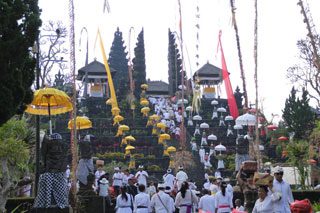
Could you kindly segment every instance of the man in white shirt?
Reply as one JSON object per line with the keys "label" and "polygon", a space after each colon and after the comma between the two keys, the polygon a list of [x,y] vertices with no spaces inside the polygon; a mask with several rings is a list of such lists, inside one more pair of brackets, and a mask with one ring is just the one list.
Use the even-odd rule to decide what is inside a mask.
{"label": "man in white shirt", "polygon": [[142,169],[144,169],[143,165],[139,165],[139,170],[136,174],[135,177],[137,178],[138,182],[139,185],[143,184],[143,185],[147,186],[147,180],[148,174],[147,172]]}
{"label": "man in white shirt", "polygon": [[203,146],[201,146],[199,150],[200,162],[203,163],[206,161],[204,159],[205,155],[205,150]]}
{"label": "man in white shirt", "polygon": [[137,213],[147,213],[151,212],[150,197],[146,192],[145,194],[145,188],[147,188],[143,185],[139,185],[138,190],[139,188],[139,194],[137,194],[134,198],[134,212]]}
{"label": "man in white shirt", "polygon": [[210,186],[211,184],[209,180],[206,180],[203,185],[203,188],[210,191]]}
{"label": "man in white shirt", "polygon": [[278,201],[274,202],[274,208],[276,213],[291,213],[290,208],[289,203],[290,205],[294,201],[291,189],[289,184],[283,180],[283,174],[284,172],[282,167],[277,166],[274,170],[274,174],[275,178],[273,182],[273,191],[279,194],[280,195],[280,199]]}
{"label": "man in white shirt", "polygon": [[204,188],[203,193],[204,195],[201,197],[199,203],[198,207],[199,211],[200,209],[204,212],[213,212],[211,213],[215,212],[215,200],[214,196],[212,196],[210,195],[210,191],[205,189]]}
{"label": "man in white shirt", "polygon": [[173,171],[170,169],[168,169],[166,174],[164,176],[163,174],[163,179],[165,186],[170,186],[171,190],[174,188],[174,184],[175,180],[174,174],[173,176],[171,172]]}
{"label": "man in white shirt", "polygon": [[198,150],[198,147],[196,143],[195,139],[192,139],[191,144],[191,148],[193,156],[195,157]]}
{"label": "man in white shirt", "polygon": [[231,196],[233,200],[233,188],[231,184],[230,183],[230,179],[229,178],[225,178],[224,180],[227,184],[226,192],[227,191]]}
{"label": "man in white shirt", "polygon": [[128,182],[129,178],[133,175],[130,174],[128,169],[124,170],[124,172],[122,174],[123,178],[122,183],[122,185],[129,185]]}
{"label": "man in white shirt", "polygon": [[172,199],[169,195],[164,192],[165,186],[164,184],[160,184],[159,182],[158,187],[159,192],[153,195],[151,199],[151,209],[154,209],[156,213],[172,213],[176,210],[174,209],[172,209],[172,205],[171,200]]}
{"label": "man in white shirt", "polygon": [[184,169],[183,166],[179,166],[179,171],[176,175],[177,185],[179,191],[181,187],[181,185],[182,183],[188,180],[188,176],[187,175],[183,170]]}
{"label": "man in white shirt", "polygon": [[114,188],[116,195],[119,195],[120,191],[120,187],[122,186],[123,177],[119,168],[120,167],[115,167],[114,169],[114,173],[112,178],[113,182],[112,185]]}

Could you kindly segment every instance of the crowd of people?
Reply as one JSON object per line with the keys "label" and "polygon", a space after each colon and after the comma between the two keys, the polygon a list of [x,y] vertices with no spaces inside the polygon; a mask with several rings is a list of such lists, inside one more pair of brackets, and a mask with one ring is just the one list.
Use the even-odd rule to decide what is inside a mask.
{"label": "crowd of people", "polygon": [[[109,188],[109,177],[102,175],[98,181],[97,190],[100,196],[108,197],[109,203],[112,199],[115,201],[113,207],[117,213],[129,213],[131,212],[144,213],[154,212],[159,213],[167,213],[180,212],[184,213],[199,212],[204,212],[208,213],[215,212],[219,213],[236,212],[240,213],[243,212],[266,213],[277,212],[285,213],[290,212],[289,204],[293,202],[293,198],[290,185],[283,180],[283,169],[280,167],[276,167],[273,174],[275,176],[270,175],[267,184],[255,184],[252,176],[248,177],[243,177],[243,171],[241,168],[237,176],[237,186],[231,186],[229,178],[223,179],[220,177],[209,176],[209,182],[206,182],[199,190],[196,185],[190,181],[187,174],[181,165],[175,175],[170,168],[163,176],[163,180],[158,183],[149,182],[149,177],[147,172],[141,164],[138,171],[134,174],[129,174],[127,170],[121,171],[119,167],[114,168],[114,174],[110,179],[111,183]],[[244,195],[244,200],[234,197],[232,188],[239,187]],[[108,187],[104,186],[106,182]]]}
{"label": "crowd of people", "polygon": [[[79,143],[80,158],[76,174],[79,185],[79,192],[89,190],[104,198],[104,202],[108,203],[108,208],[115,209],[118,213],[145,212],[167,213],[178,212],[184,213],[199,212],[209,213],[214,212],[220,213],[235,212],[253,212],[257,213],[272,212],[290,213],[289,204],[293,202],[292,192],[289,184],[282,179],[283,171],[281,167],[276,167],[273,180],[263,184],[256,184],[253,177],[253,173],[246,173],[240,165],[236,178],[237,182],[236,186],[232,186],[229,178],[223,178],[222,172],[224,168],[223,161],[218,159],[217,168],[213,175],[210,171],[212,167],[210,160],[210,156],[217,156],[213,144],[208,143],[205,131],[200,133],[199,124],[195,124],[194,136],[200,135],[201,140],[200,147],[193,138],[190,144],[194,157],[198,157],[206,170],[203,185],[197,186],[190,178],[181,165],[176,173],[171,169],[167,170],[160,182],[153,182],[149,176],[143,165],[138,166],[138,171],[134,172],[116,166],[112,174],[106,173],[103,169],[103,164],[96,164],[96,169],[93,164],[91,141],[93,136],[87,135]],[[54,133],[42,147],[44,156],[45,173],[40,176],[39,192],[35,202],[35,208],[51,207],[51,196],[58,196],[57,203],[60,208],[68,207],[66,179],[70,174],[65,174],[66,164],[63,144],[61,135]],[[149,98],[150,103],[154,106],[154,110],[160,118],[160,122],[166,124],[168,133],[173,134],[178,140],[180,133],[179,126],[186,114],[182,114],[177,105],[169,99],[159,98]],[[234,187],[239,187],[244,196],[242,200],[234,196]],[[52,160],[57,158],[57,152],[61,162],[59,165]],[[57,179],[61,185],[53,184]],[[239,136],[236,142],[242,142]],[[191,123],[188,119],[188,125],[192,127]],[[221,121],[219,125],[226,126]]]}

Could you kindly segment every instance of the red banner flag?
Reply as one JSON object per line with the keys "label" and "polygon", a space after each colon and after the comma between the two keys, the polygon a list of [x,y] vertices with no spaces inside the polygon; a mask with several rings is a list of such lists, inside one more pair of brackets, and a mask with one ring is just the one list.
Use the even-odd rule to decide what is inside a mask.
{"label": "red banner flag", "polygon": [[223,50],[221,41],[221,37],[222,31],[221,32],[220,30],[219,35],[218,47],[220,47],[221,54],[222,72],[224,82],[227,95],[228,104],[230,113],[231,116],[235,119],[237,118],[239,114],[235,98],[233,92],[232,87],[229,76],[229,72],[228,72],[226,63]]}

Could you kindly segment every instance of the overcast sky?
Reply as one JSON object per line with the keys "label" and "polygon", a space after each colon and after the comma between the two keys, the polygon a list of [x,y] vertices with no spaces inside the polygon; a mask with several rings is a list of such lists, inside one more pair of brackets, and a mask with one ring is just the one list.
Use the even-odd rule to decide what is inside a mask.
{"label": "overcast sky", "polygon": [[[89,30],[89,62],[96,58],[102,62],[99,48],[94,49],[94,41],[98,27],[101,31],[107,53],[108,55],[117,26],[123,33],[123,38],[129,48],[129,31],[132,26],[134,28],[130,40],[132,52],[135,45],[137,36],[144,27],[147,75],[151,80],[162,80],[168,82],[168,64],[167,60],[168,38],[168,27],[173,31],[178,31],[178,3],[174,0],[108,0],[112,12],[103,14],[103,0],[94,0],[86,1],[75,0],[76,66],[79,70],[84,64],[84,51],[80,52],[79,47],[80,32],[83,26]],[[306,37],[307,32],[296,0],[259,0],[258,5],[258,63],[259,97],[263,102],[263,108],[267,118],[271,118],[271,113],[280,114],[284,106],[285,100],[289,95],[292,84],[285,78],[287,68],[297,63],[298,57],[297,40]],[[199,5],[200,15],[199,45],[200,67],[208,61],[216,66],[221,67],[220,61],[215,60],[219,30],[222,30],[222,42],[233,89],[238,85],[242,88],[238,56],[234,30],[231,24],[230,0],[181,0],[183,33],[185,62],[187,74],[193,73],[197,70],[196,61],[196,13],[196,6]],[[255,103],[253,50],[254,38],[253,40],[254,0],[236,0],[235,4],[237,8],[236,15],[240,36],[241,47],[250,103]],[[38,0],[42,11],[42,19],[45,24],[48,20],[61,21],[68,26],[68,1],[64,0],[49,1],[45,0]],[[320,14],[315,10],[320,7],[320,2],[316,0],[308,0],[314,23],[320,27]],[[83,36],[83,44],[87,37]]]}

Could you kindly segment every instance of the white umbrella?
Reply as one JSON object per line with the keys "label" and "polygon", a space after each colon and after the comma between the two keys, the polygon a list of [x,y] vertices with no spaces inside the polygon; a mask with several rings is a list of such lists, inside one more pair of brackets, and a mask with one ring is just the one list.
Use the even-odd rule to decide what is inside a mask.
{"label": "white umbrella", "polygon": [[200,128],[204,129],[208,129],[209,128],[209,124],[208,124],[204,122],[205,123],[201,123],[200,126]]}
{"label": "white umbrella", "polygon": [[212,140],[216,141],[217,140],[217,136],[213,134],[212,134],[208,136],[208,140]]}
{"label": "white umbrella", "polygon": [[211,100],[211,105],[218,105],[218,101],[214,100],[212,102]]}
{"label": "white umbrella", "polygon": [[218,151],[222,152],[220,151],[226,151],[226,147],[224,146],[220,143],[219,145],[215,146],[215,150]]}
{"label": "white umbrella", "polygon": [[188,106],[188,108],[187,106],[185,110],[188,111],[192,111],[193,110],[192,106]]}
{"label": "white umbrella", "polygon": [[177,102],[177,104],[183,104],[181,103],[186,104],[188,104],[188,100],[186,99],[181,100],[183,99],[179,99]]}
{"label": "white umbrella", "polygon": [[197,121],[201,121],[202,119],[203,118],[199,115],[195,115],[194,117],[193,115],[193,120]]}
{"label": "white umbrella", "polygon": [[226,109],[222,107],[220,107],[216,110],[219,112],[226,112]]}
{"label": "white umbrella", "polygon": [[241,125],[236,124],[236,126],[235,124],[233,128],[237,130],[243,129],[243,126]]}
{"label": "white umbrella", "polygon": [[230,115],[229,115],[225,117],[225,121],[230,121],[234,120],[232,116]]}
{"label": "white umbrella", "polygon": [[244,114],[240,116],[236,119],[236,123],[237,125],[254,126],[256,122],[256,116],[246,113],[247,114]]}

